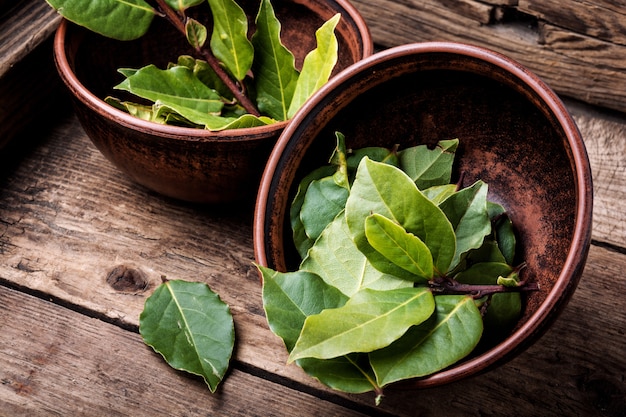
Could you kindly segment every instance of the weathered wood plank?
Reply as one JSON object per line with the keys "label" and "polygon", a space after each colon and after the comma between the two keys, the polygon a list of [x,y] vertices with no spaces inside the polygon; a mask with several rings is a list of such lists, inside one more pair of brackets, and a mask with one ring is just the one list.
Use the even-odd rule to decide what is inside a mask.
{"label": "weathered wood plank", "polygon": [[0,78],[13,66],[25,57],[40,44],[51,36],[60,20],[60,16],[44,1],[23,1],[13,2],[11,9],[0,17]]}
{"label": "weathered wood plank", "polygon": [[211,394],[202,380],[174,370],[165,364],[161,357],[144,345],[139,335],[82,315],[42,300],[0,286],[0,308],[3,318],[0,322],[0,416],[12,417],[19,416],[152,416],[165,415],[173,417],[194,415],[231,416],[267,415],[318,416],[320,411],[329,416],[362,416],[363,414],[306,393],[233,369],[215,394]]}
{"label": "weathered wood plank", "polygon": [[[329,392],[294,366],[285,366],[286,354],[280,341],[269,332],[263,315],[258,277],[252,264],[253,258],[250,226],[251,208],[220,210],[191,206],[160,198],[133,184],[108,164],[88,140],[73,117],[68,117],[46,134],[42,142],[22,155],[6,154],[0,164],[0,279],[14,286],[40,292],[78,309],[130,328],[136,327],[145,298],[160,281],[161,276],[207,282],[231,306],[237,325],[236,361],[317,392]],[[525,410],[532,414],[531,406],[541,404],[543,415],[558,415],[559,409],[589,411],[582,414],[594,415],[592,392],[582,391],[599,378],[612,386],[624,378],[623,365],[624,338],[619,335],[625,321],[622,303],[625,281],[614,279],[626,266],[626,256],[594,247],[579,290],[555,327],[530,352],[486,376],[439,389],[419,393],[425,411],[436,411],[441,398],[453,397],[447,415],[462,415],[468,410],[475,410],[477,397],[483,400],[482,411],[505,416],[511,410]],[[577,119],[592,146],[602,149],[610,142],[612,163],[603,164],[606,152],[589,152],[596,157],[594,171],[605,182],[616,184],[616,189],[597,188],[610,203],[612,195],[624,192],[623,147],[617,138],[624,120],[605,118],[599,127],[584,112]],[[390,392],[381,409],[399,415],[415,415],[415,393]],[[120,264],[140,272],[146,281],[126,286],[114,279],[107,280],[112,270]],[[594,240],[619,240],[624,248],[624,230],[604,230],[594,229]],[[626,215],[622,205],[608,214],[597,212],[601,222],[623,224]],[[560,374],[558,384],[532,403],[525,405],[538,387]],[[342,396],[366,407],[371,404],[371,396]],[[515,397],[515,402],[501,403],[500,398]],[[595,311],[616,311],[611,315],[590,313]],[[505,384],[506,380],[517,380],[515,387]],[[580,344],[591,333],[595,339]],[[560,352],[555,364],[555,348]]]}
{"label": "weathered wood plank", "polygon": [[518,0],[485,0],[484,3],[500,6],[516,6],[518,2]]}
{"label": "weathered wood plank", "polygon": [[45,1],[12,1],[1,4],[0,17],[0,150],[13,139],[19,132],[35,118],[43,122],[48,122],[48,116],[54,117],[54,111],[59,107],[58,98],[61,83],[57,75],[52,58],[51,36],[59,21],[59,17]]}
{"label": "weathered wood plank", "polygon": [[55,119],[62,108],[67,107],[69,102],[66,98],[66,92],[57,74],[52,58],[52,47],[51,38],[41,44],[13,66],[5,73],[0,75],[0,151],[23,129],[29,125],[35,120],[40,123],[49,123]]}
{"label": "weathered wood plank", "polygon": [[[626,63],[626,47],[591,37],[583,43],[582,36],[571,32],[575,43],[566,44],[562,35],[560,41],[543,45],[542,40],[555,40],[552,36],[556,31],[540,34],[536,24],[523,20],[516,20],[515,15],[507,14],[505,19],[496,19],[490,24],[482,24],[433,0],[428,0],[421,2],[405,0],[379,0],[375,2],[360,0],[353,0],[354,4],[368,23],[375,42],[385,48],[414,42],[437,41],[452,41],[470,43],[498,51],[518,61],[540,76],[559,94],[620,111],[626,111]],[[597,56],[592,62],[585,58],[588,54]],[[597,59],[598,55],[610,59],[606,62]]]}
{"label": "weathered wood plank", "polygon": [[593,239],[624,248],[626,244],[626,211],[623,206],[626,196],[626,119],[621,115],[611,115],[604,112],[597,111],[573,102],[567,102],[568,107],[579,128],[585,142],[592,170],[594,191]]}
{"label": "weathered wood plank", "polygon": [[[301,392],[293,392],[282,385],[259,379],[235,368],[228,376],[215,396],[210,395],[203,383],[196,379],[172,370],[144,345],[136,334],[0,286],[0,308],[4,319],[0,324],[3,336],[0,340],[0,416],[90,415],[95,416],[190,415],[209,413],[213,415],[357,415],[335,404]],[[539,342],[513,361],[481,376],[447,386],[415,393],[389,390],[384,401],[384,409],[397,415],[440,413],[451,416],[484,415],[516,416],[525,415],[560,416],[564,415],[617,416],[626,411],[623,381],[626,371],[622,355],[626,345],[623,335],[626,312],[618,308],[605,295],[625,290],[624,281],[611,281],[611,274],[619,274],[625,263],[615,261],[616,255],[594,247],[586,274],[572,300],[559,320]],[[596,313],[608,310],[614,311],[610,316]]]}
{"label": "weathered wood plank", "polygon": [[626,11],[623,3],[620,7],[608,6],[597,1],[563,0],[550,2],[539,0],[519,0],[518,9],[523,12],[530,14],[553,25],[568,29],[577,33],[616,43],[622,45],[626,45]]}
{"label": "weathered wood plank", "polygon": [[494,7],[485,3],[472,0],[455,0],[440,3],[443,8],[448,10],[452,13],[463,15],[481,24],[486,24],[490,22],[493,14]]}

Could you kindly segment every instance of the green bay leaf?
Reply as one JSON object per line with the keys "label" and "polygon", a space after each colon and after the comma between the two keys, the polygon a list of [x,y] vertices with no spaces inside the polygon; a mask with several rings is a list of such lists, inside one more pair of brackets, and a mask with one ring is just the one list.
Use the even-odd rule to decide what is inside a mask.
{"label": "green bay leaf", "polygon": [[492,222],[496,241],[499,249],[509,265],[513,265],[515,261],[516,248],[517,242],[513,224],[511,220],[503,207],[495,203],[488,202],[489,215]]}
{"label": "green bay leaf", "polygon": [[345,217],[343,213],[337,216],[326,228],[310,250],[300,266],[301,270],[312,272],[321,277],[324,281],[333,286],[349,297],[366,288],[381,290],[387,290],[413,286],[412,281],[400,279],[395,276],[384,273],[373,267],[366,257],[359,251],[351,237]]}
{"label": "green bay leaf", "polygon": [[434,186],[445,185],[450,183],[455,152],[459,142],[458,139],[439,141],[435,149],[430,149],[425,145],[420,145],[403,150],[398,153],[400,164],[400,168],[410,176],[421,191],[422,190]]}
{"label": "green bay leaf", "polygon": [[349,194],[349,190],[337,184],[333,177],[326,177],[321,179],[312,181],[307,189],[303,203],[300,212],[300,219],[307,235],[311,240],[316,240],[329,223],[341,212],[344,210],[345,204]]}
{"label": "green bay leaf", "polygon": [[195,19],[189,18],[185,25],[186,37],[190,45],[194,47],[194,49],[199,49],[203,47],[208,35],[206,27]]}
{"label": "green bay leaf", "polygon": [[399,165],[398,156],[395,150],[391,150],[383,147],[366,147],[350,151],[347,157],[348,171],[356,171],[361,160],[366,156],[372,160],[389,164],[397,167]]}
{"label": "green bay leaf", "polygon": [[341,17],[341,14],[337,14],[322,25],[316,32],[317,47],[306,55],[303,65],[293,96],[288,112],[288,117],[291,118],[310,96],[325,84],[329,79],[338,59],[338,42],[336,37],[334,31]]}
{"label": "green bay leaf", "polygon": [[288,351],[292,350],[304,324],[306,317],[316,314],[327,308],[334,308],[344,305],[347,299],[341,292],[325,283],[322,279],[312,273],[301,271],[283,273],[261,266],[257,266],[263,277],[263,285],[262,294],[264,307],[268,324],[273,333],[282,338]]}
{"label": "green bay leaf", "polygon": [[310,238],[306,233],[304,226],[301,219],[300,214],[309,185],[315,180],[321,179],[325,177],[333,175],[336,169],[334,166],[327,165],[316,169],[303,178],[299,184],[298,189],[290,208],[290,222],[293,235],[294,243],[301,258],[304,259],[307,255],[308,250],[313,246],[315,240]]}
{"label": "green bay leaf", "polygon": [[202,377],[212,392],[214,392],[226,373],[233,350],[235,337],[233,320],[229,307],[205,283],[195,283],[177,280],[162,283],[147,300],[140,316],[139,331],[145,343],[162,355],[169,365],[178,370],[182,370]]}
{"label": "green bay leaf", "polygon": [[439,206],[449,220],[454,229],[456,238],[456,249],[450,269],[454,268],[461,260],[461,256],[472,249],[479,249],[483,243],[485,237],[491,233],[491,223],[487,209],[487,196],[488,188],[487,184],[479,180],[471,186],[463,189],[451,195],[440,204]]}
{"label": "green bay leaf", "polygon": [[173,9],[179,11],[184,11],[189,8],[195,6],[199,5],[205,2],[207,0],[165,0],[166,4],[167,4]]}
{"label": "green bay leaf", "polygon": [[252,66],[254,54],[254,48],[248,38],[248,22],[246,14],[240,6],[233,0],[208,0],[213,18],[213,30],[210,42],[210,47],[213,53],[237,80],[242,81]]}
{"label": "green bay leaf", "polygon": [[386,348],[369,353],[370,361],[376,375],[378,384],[382,387],[397,381],[429,375],[447,367],[455,363],[469,354],[479,342],[483,329],[483,322],[479,311],[471,297],[459,295],[441,295],[435,297],[436,310],[434,315],[427,321],[408,330],[404,336]]}
{"label": "green bay leaf", "polygon": [[336,390],[351,393],[363,393],[378,389],[373,371],[368,361],[367,354],[351,354],[329,359],[321,359],[307,358],[298,360],[297,363],[307,374],[317,379],[324,384]]}
{"label": "green bay leaf", "polygon": [[[268,324],[273,333],[282,338],[288,351],[292,350],[306,319],[310,315],[317,314],[328,308],[335,308],[344,305],[348,298],[333,287],[326,284],[317,275],[301,271],[286,273],[281,273],[262,266],[257,266],[263,277],[263,303]],[[328,386],[345,392],[358,393],[366,392],[375,389],[375,378],[366,358],[350,355],[327,360],[313,359],[308,358],[299,360],[298,364],[306,372]]]}
{"label": "green bay leaf", "polygon": [[307,317],[300,336],[289,357],[289,362],[304,358],[327,359],[358,352],[368,352],[385,347],[402,336],[409,328],[426,320],[434,311],[434,302],[432,293],[428,289],[410,287],[384,291],[365,289],[352,296],[343,307],[325,310],[318,314]]}
{"label": "green bay leaf", "polygon": [[295,67],[295,59],[293,55],[282,43],[280,37],[281,24],[276,17],[272,6],[269,0],[262,0],[260,8],[256,18],[256,33],[251,37],[255,52],[253,66],[254,80],[257,98],[257,104],[260,111],[277,120],[287,120],[289,107],[295,91],[299,73]]}
{"label": "green bay leaf", "polygon": [[189,68],[182,66],[175,66],[165,70],[160,69],[153,65],[149,65],[131,73],[123,82],[117,85],[116,89],[127,91],[142,98],[152,101],[175,111],[192,122],[203,126],[205,117],[219,115],[223,107],[223,103],[219,95],[199,80]]}
{"label": "green bay leaf", "polygon": [[457,186],[454,184],[448,184],[446,185],[433,186],[423,190],[424,195],[430,200],[434,203],[438,205],[446,199],[457,191]]}
{"label": "green bay leaf", "polygon": [[46,0],[51,6],[67,19],[92,31],[107,37],[119,40],[132,40],[143,36],[148,30],[156,12],[148,3],[143,0]]}
{"label": "green bay leaf", "polygon": [[369,243],[372,247],[392,262],[408,272],[407,279],[422,283],[426,283],[433,278],[433,259],[429,249],[423,241],[414,235],[406,231],[403,227],[379,214],[372,214],[366,218],[365,229],[365,233]]}
{"label": "green bay leaf", "polygon": [[432,254],[435,271],[440,274],[447,272],[455,253],[456,245],[456,238],[453,227],[441,209],[424,195],[417,187],[411,178],[398,168],[387,164],[373,161],[366,157],[360,163],[346,206],[346,218],[352,235],[358,248],[365,254],[375,267],[386,273],[402,276],[405,272],[371,247],[365,234],[365,220],[370,214],[377,213],[403,226],[405,230],[420,238],[427,246]]}
{"label": "green bay leaf", "polygon": [[[490,299],[486,311],[483,316],[484,325],[488,330],[490,337],[496,337],[511,328],[518,321],[522,308],[522,301],[520,292],[510,292],[493,294]],[[465,270],[456,275],[455,279],[461,283],[479,285],[483,284],[490,285],[501,284],[502,276],[506,282],[517,283],[518,275],[512,267],[503,261],[501,262],[483,262],[474,264]]]}

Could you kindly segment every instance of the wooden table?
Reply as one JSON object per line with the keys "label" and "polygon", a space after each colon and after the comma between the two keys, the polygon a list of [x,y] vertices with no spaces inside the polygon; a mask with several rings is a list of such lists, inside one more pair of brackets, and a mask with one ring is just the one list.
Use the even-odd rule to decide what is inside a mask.
{"label": "wooden table", "polygon": [[[567,102],[586,141],[593,171],[595,196],[593,242],[583,276],[573,298],[552,328],[534,345],[507,364],[485,374],[443,387],[415,392],[389,390],[380,408],[373,407],[373,395],[345,395],[325,388],[293,365],[286,366],[286,354],[281,341],[269,331],[263,312],[258,275],[252,263],[252,203],[235,210],[195,206],[166,199],[137,186],[111,166],[93,146],[69,109],[49,123],[37,122],[10,147],[0,150],[0,416],[357,416],[362,415],[407,416],[626,416],[626,169],[626,116]],[[231,370],[215,395],[210,393],[201,380],[173,370],[141,340],[136,327],[144,302],[164,276],[172,278],[207,282],[231,307],[235,319],[237,343]],[[135,272],[136,281],[119,280],[119,270]]]}

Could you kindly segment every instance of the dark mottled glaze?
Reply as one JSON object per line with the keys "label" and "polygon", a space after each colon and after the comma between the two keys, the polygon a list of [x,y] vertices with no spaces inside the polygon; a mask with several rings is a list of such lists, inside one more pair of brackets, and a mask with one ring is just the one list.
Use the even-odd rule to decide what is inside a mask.
{"label": "dark mottled glaze", "polygon": [[[132,42],[120,42],[101,37],[65,21],[61,23],[56,35],[54,49],[58,71],[72,95],[79,120],[96,147],[115,165],[138,183],[167,196],[199,203],[227,203],[254,198],[263,168],[274,144],[287,122],[262,127],[215,132],[205,130],[161,125],[137,119],[107,105],[102,99],[108,95],[124,98],[122,92],[111,89],[123,79],[117,72],[118,68],[136,68],[152,63],[162,68],[182,54],[192,52],[184,40],[165,20],[156,18],[148,36]],[[281,1],[274,1],[276,13],[282,24],[283,41],[296,55],[296,65],[301,65],[305,55],[315,46],[315,30],[336,13],[343,13],[337,31],[340,49],[336,73],[372,53],[373,47],[369,32],[361,16],[346,0],[309,0]],[[252,20],[258,10],[258,1],[247,0],[240,2]]]}
{"label": "dark mottled glaze", "polygon": [[464,186],[480,178],[489,184],[489,198],[502,204],[509,212],[518,233],[520,259],[528,262],[522,278],[539,283],[541,291],[527,294],[523,319],[505,340],[486,346],[463,362],[427,378],[412,381],[404,386],[423,387],[439,385],[481,372],[514,356],[538,338],[556,317],[571,296],[582,272],[590,244],[592,207],[592,184],[590,167],[583,141],[574,122],[555,93],[534,75],[518,64],[498,54],[479,48],[455,43],[425,43],[398,47],[375,55],[353,66],[319,92],[294,118],[279,139],[264,173],[255,211],[254,230],[255,257],[258,263],[283,271],[296,269],[300,258],[293,247],[288,220],[288,208],[300,179],[313,168],[326,163],[335,145],[334,130],[344,132],[349,148],[399,145],[403,148],[419,144],[433,145],[440,139],[460,138],[455,182],[462,172]]}

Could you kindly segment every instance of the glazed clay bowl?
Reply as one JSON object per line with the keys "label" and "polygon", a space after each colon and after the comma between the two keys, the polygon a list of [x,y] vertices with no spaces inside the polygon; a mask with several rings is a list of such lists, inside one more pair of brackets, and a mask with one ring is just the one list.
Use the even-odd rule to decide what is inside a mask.
{"label": "glazed clay bowl", "polygon": [[461,362],[428,377],[411,380],[404,385],[412,388],[437,386],[479,373],[510,359],[536,341],[560,313],[575,289],[584,267],[590,243],[592,216],[592,184],[590,167],[583,141],[575,124],[557,95],[538,78],[519,64],[499,54],[481,48],[455,43],[422,43],[403,46],[381,52],[356,64],[333,80],[313,97],[292,120],[277,142],[263,175],[256,206],[254,224],[254,249],[257,263],[283,272],[297,270],[300,260],[292,242],[289,220],[289,208],[300,180],[313,169],[326,164],[336,144],[335,130],[345,134],[347,148],[357,149],[368,146],[392,147],[398,143],[401,149],[418,144],[434,145],[441,139],[460,138],[453,183],[463,174],[462,185],[467,186],[482,178],[489,186],[489,199],[505,206],[516,228],[519,257],[527,262],[524,278],[539,284],[540,291],[525,293],[523,315],[514,329],[498,341],[483,347]]}
{"label": "glazed clay bowl", "polygon": [[[136,182],[163,195],[192,202],[217,204],[254,200],[262,172],[274,144],[288,122],[259,127],[215,132],[207,130],[158,124],[138,119],[114,108],[102,100],[109,95],[126,99],[121,92],[112,88],[123,80],[117,68],[138,68],[151,63],[163,68],[182,54],[192,54],[189,45],[164,19],[155,18],[148,34],[136,41],[122,42],[102,37],[66,21],[61,22],[55,37],[54,53],[58,71],[71,94],[78,119],[93,143],[107,159]],[[346,0],[295,0],[274,2],[277,17],[282,21],[282,40],[296,57],[296,66],[301,66],[304,56],[315,47],[315,31],[337,12],[343,15],[336,30],[339,44],[339,58],[335,70],[335,74],[372,53],[372,40],[362,17]],[[246,0],[237,2],[245,9],[252,25],[258,9],[258,1]],[[198,18],[207,23],[208,6]]]}

